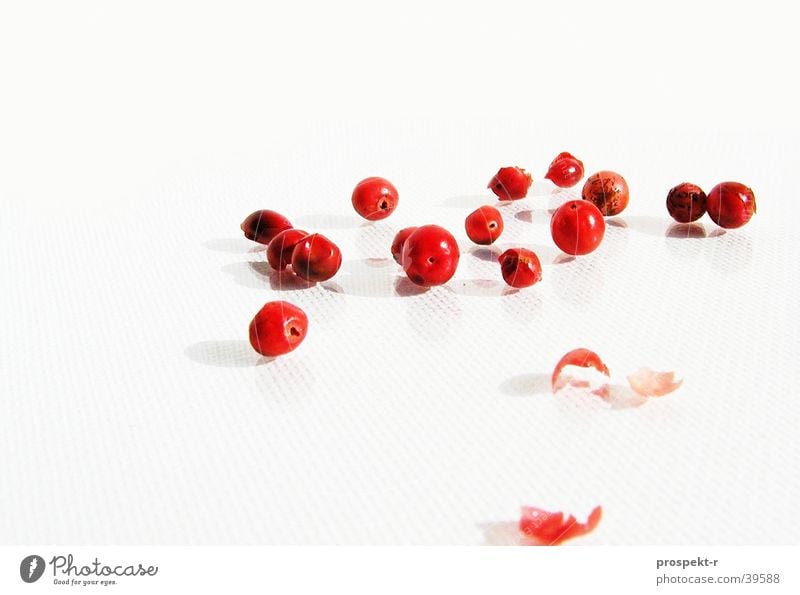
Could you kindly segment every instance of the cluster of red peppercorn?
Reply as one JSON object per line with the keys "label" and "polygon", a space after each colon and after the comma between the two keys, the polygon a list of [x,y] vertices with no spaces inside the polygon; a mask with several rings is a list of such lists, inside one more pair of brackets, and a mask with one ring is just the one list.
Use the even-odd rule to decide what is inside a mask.
{"label": "cluster of red peppercorn", "polygon": [[[630,197],[627,181],[617,172],[604,170],[589,176],[582,189],[581,199],[565,202],[553,214],[550,225],[552,240],[563,252],[575,256],[588,254],[599,246],[605,234],[605,217],[618,215],[627,207]],[[310,282],[326,281],[335,275],[342,262],[341,252],[333,242],[321,234],[311,234],[294,228],[284,216],[273,211],[261,210],[249,215],[241,226],[247,238],[267,245],[266,254],[270,266],[279,272],[291,266],[292,273]],[[446,284],[454,276],[460,257],[459,247],[452,233],[439,226],[430,224],[401,229],[392,240],[391,254],[413,283],[426,287]],[[714,187],[708,196],[697,186],[685,182],[669,191],[666,208],[675,220],[684,223],[695,221],[707,211],[713,220],[722,227],[733,228],[743,226],[755,212],[755,199],[752,190],[737,182],[725,182]],[[287,353],[297,347],[306,336],[308,321],[304,312],[292,304],[277,301],[268,303],[257,313],[250,326],[250,341],[255,350],[264,355],[273,356]],[[393,213],[399,202],[399,193],[392,183],[382,177],[369,177],[358,183],[352,194],[352,205],[358,214],[371,221],[384,219]],[[541,263],[535,252],[521,247],[508,249],[498,257],[502,277],[508,285],[517,288],[529,287],[542,279]],[[470,240],[480,245],[491,245],[504,231],[503,216],[497,208],[484,204],[465,218],[466,233]],[[521,167],[502,167],[487,185],[502,202],[525,198],[532,184],[532,176]],[[584,164],[570,153],[562,152],[551,163],[545,178],[560,188],[574,187],[584,176]]]}
{"label": "cluster of red peppercorn", "polygon": [[[334,276],[341,266],[342,256],[338,246],[322,234],[311,234],[295,228],[285,216],[270,210],[259,210],[249,215],[240,226],[248,239],[267,245],[266,257],[270,266],[279,272],[289,268],[293,274],[309,282],[324,281]],[[256,351],[265,356],[276,356],[290,352],[302,342],[306,335],[308,323],[306,314],[299,308],[285,301],[268,302],[256,315],[250,325],[249,332],[251,344]]]}
{"label": "cluster of red peppercorn", "polygon": [[679,223],[690,223],[699,219],[707,212],[713,221],[722,228],[737,228],[746,224],[756,212],[756,203],[753,191],[745,185],[738,182],[725,182],[715,185],[707,196],[699,186],[691,183],[685,182],[672,188],[668,193],[666,203],[669,214]]}
{"label": "cluster of red peppercorn", "polygon": [[276,212],[268,210],[259,210],[248,216],[241,225],[246,238],[267,245],[266,254],[270,266],[277,271],[281,271],[290,266],[293,273],[304,280],[311,282],[324,281],[334,276],[341,266],[342,258],[338,246],[321,234],[311,234],[293,227],[287,218]]}
{"label": "cluster of red peppercorn", "polygon": [[[555,244],[564,252],[571,255],[585,255],[596,249],[602,241],[605,231],[604,216],[616,215],[627,206],[629,194],[626,182],[620,175],[613,172],[603,171],[590,176],[583,187],[582,200],[569,201],[556,210],[551,221],[551,234]],[[511,287],[521,288],[530,286],[541,280],[541,264],[538,257],[533,251],[523,248],[511,248],[499,256],[502,276]],[[500,210],[486,204],[469,215],[465,222],[467,235],[474,243],[486,245],[491,244],[502,234],[504,226]],[[532,176],[520,167],[502,167],[490,181],[488,186],[502,202],[525,198],[532,183]],[[561,188],[568,188],[576,185],[584,177],[584,164],[570,153],[562,152],[551,163],[545,178]]]}
{"label": "cluster of red peppercorn", "polygon": [[[270,267],[279,272],[290,269],[293,274],[310,283],[325,281],[333,277],[338,271],[342,262],[341,252],[337,245],[322,234],[310,234],[303,230],[294,228],[290,221],[282,214],[269,210],[259,210],[250,214],[241,225],[244,235],[249,239],[266,245],[266,257]],[[250,323],[249,332],[250,343],[257,352],[263,355],[272,357],[291,352],[303,341],[307,333],[308,319],[305,313],[295,305],[284,301],[275,301],[265,304]],[[362,216],[371,221],[379,220],[389,216],[397,207],[398,193],[394,186],[383,178],[372,177],[361,181],[353,191],[352,200],[353,207]]]}

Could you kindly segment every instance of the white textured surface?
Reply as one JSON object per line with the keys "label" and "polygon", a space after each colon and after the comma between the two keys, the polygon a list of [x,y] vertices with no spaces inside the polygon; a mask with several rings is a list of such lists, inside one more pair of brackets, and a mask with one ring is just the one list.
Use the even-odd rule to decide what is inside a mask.
{"label": "white textured surface", "polygon": [[[470,103],[450,117],[396,112],[368,119],[344,109],[329,117],[308,117],[301,106],[287,112],[270,85],[228,93],[200,83],[209,67],[225,89],[258,63],[239,46],[215,48],[243,74],[237,79],[207,55],[183,55],[159,29],[155,46],[182,64],[184,80],[173,83],[170,62],[153,53],[129,55],[110,31],[103,38],[138,88],[94,81],[90,64],[72,65],[76,78],[59,78],[61,103],[42,109],[48,79],[28,79],[42,105],[8,97],[2,155],[0,239],[0,541],[4,543],[143,544],[361,543],[471,544],[504,542],[504,528],[524,503],[586,515],[594,504],[604,505],[605,518],[585,544],[798,544],[799,447],[797,249],[791,215],[800,137],[792,126],[782,131],[669,123],[669,101],[613,111],[609,120],[568,125],[549,120],[552,96],[522,107],[518,99],[491,118],[489,104]],[[499,165],[520,163],[540,180],[552,156],[568,149],[583,159],[589,171],[611,168],[627,176],[632,203],[595,254],[559,264],[549,235],[548,210],[575,193],[537,182],[532,197],[503,208],[507,229],[499,244],[533,246],[544,262],[544,281],[528,291],[507,292],[488,251],[470,248],[462,227],[466,213],[492,201],[484,186]],[[618,378],[642,365],[679,371],[686,379],[679,392],[636,408],[608,409],[552,397],[546,379],[562,353],[579,345],[597,350]],[[257,246],[240,237],[238,223],[256,208],[275,208],[306,229],[323,232],[341,245],[345,263],[335,279],[308,289],[288,287],[270,273]],[[756,189],[760,210],[748,227],[719,235],[706,217],[706,239],[666,238],[665,191],[682,180],[709,187],[725,179],[740,179]],[[445,224],[460,240],[464,255],[455,280],[426,293],[411,292],[387,252],[394,230],[421,222]],[[311,318],[308,339],[294,354],[266,363],[246,344],[247,323],[264,301],[283,298],[302,306]],[[351,187],[366,175],[385,175],[401,190],[400,208],[389,220],[363,224],[348,205]],[[256,48],[268,49],[244,21],[205,13],[198,18],[233,44],[240,25]],[[47,61],[28,55],[26,68],[8,66],[17,81]],[[87,42],[68,55],[112,61]],[[662,79],[650,74],[638,92],[656,98]],[[756,78],[775,74],[739,60],[738,65]],[[425,78],[435,73],[420,53],[411,55]],[[208,48],[194,30],[185,32],[190,49]],[[655,111],[666,115],[649,129],[635,125]],[[529,97],[543,91],[528,81]],[[179,11],[163,17],[177,24]]]}

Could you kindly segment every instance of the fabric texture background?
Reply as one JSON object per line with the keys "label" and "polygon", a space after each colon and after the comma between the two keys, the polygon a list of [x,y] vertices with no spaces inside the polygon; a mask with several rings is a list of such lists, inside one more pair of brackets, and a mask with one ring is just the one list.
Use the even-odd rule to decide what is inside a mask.
{"label": "fabric texture background", "polygon": [[[6,4],[0,11],[0,520],[0,544],[511,544],[522,504],[586,516],[597,503],[605,509],[598,529],[574,544],[798,544],[800,476],[798,381],[798,257],[794,186],[800,154],[797,83],[790,57],[798,55],[794,23],[771,6],[673,2],[662,7],[619,1],[538,4],[502,0],[485,7],[461,3],[363,3],[139,2],[134,6],[89,1]],[[563,259],[549,237],[549,211],[581,190],[557,191],[542,178],[553,157],[566,149],[584,160],[587,171],[618,170],[630,183],[631,201],[594,254]],[[242,238],[239,223],[260,207],[279,210],[304,230],[322,232],[340,245],[345,262],[335,279],[301,289],[269,272],[262,248]],[[619,385],[640,366],[677,371],[685,380],[678,392],[637,407],[608,408],[595,399],[553,397],[547,379],[560,356],[578,346],[599,352]],[[755,189],[759,211],[745,228],[722,233],[705,217],[702,238],[671,237],[665,193],[684,180],[709,188],[724,180],[740,180]],[[454,233],[464,253],[454,280],[423,293],[409,286],[388,252],[393,235],[402,226],[440,223]],[[502,165],[526,166],[536,179],[529,198],[502,208],[507,228],[496,247],[476,248],[465,238],[464,219],[475,207],[495,203],[485,184]],[[248,323],[265,301],[288,299],[305,310],[311,322],[305,343],[287,357],[265,362],[247,344]],[[400,206],[390,218],[370,225],[357,217],[349,202],[353,186],[367,175],[387,176],[400,190]],[[508,292],[494,260],[499,250],[519,245],[535,249],[544,264],[542,282],[524,291]]]}

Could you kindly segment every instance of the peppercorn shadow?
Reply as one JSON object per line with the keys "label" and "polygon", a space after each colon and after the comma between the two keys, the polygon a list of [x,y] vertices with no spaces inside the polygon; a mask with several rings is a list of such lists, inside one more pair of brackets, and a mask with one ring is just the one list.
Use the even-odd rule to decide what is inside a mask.
{"label": "peppercorn shadow", "polygon": [[427,292],[429,288],[416,285],[406,278],[398,276],[379,281],[371,280],[365,277],[351,276],[336,277],[338,282],[328,281],[321,284],[324,290],[337,294],[346,295],[355,295],[363,297],[381,298],[402,297],[411,297],[421,295]]}
{"label": "peppercorn shadow", "polygon": [[523,248],[534,251],[542,264],[561,264],[565,254],[553,246],[538,244],[504,242],[492,244],[492,247],[475,247],[469,248],[466,252],[477,259],[482,261],[491,263],[499,266],[499,258],[502,253],[509,249],[516,248]]}
{"label": "peppercorn shadow", "polygon": [[312,215],[303,215],[295,219],[295,227],[312,230],[340,230],[355,229],[363,225],[365,220],[353,214],[351,215],[328,213],[320,213]]}
{"label": "peppercorn shadow", "polygon": [[188,358],[197,363],[209,366],[233,368],[243,368],[260,366],[272,362],[275,358],[261,356],[253,350],[248,341],[240,340],[217,340],[215,341],[204,341],[192,344],[185,348],[184,353]]}
{"label": "peppercorn shadow", "polygon": [[707,260],[714,275],[724,276],[741,273],[750,269],[753,257],[753,242],[751,236],[746,232],[725,233],[725,230],[719,229],[709,233],[708,240],[707,249],[703,251],[703,255]]}
{"label": "peppercorn shadow", "polygon": [[[674,223],[669,226],[664,234],[666,238],[675,239],[703,239],[708,237],[705,227],[702,223],[693,223]],[[724,229],[720,231],[724,234]]]}
{"label": "peppercorn shadow", "polygon": [[539,373],[529,373],[514,376],[507,379],[502,382],[499,387],[500,392],[506,395],[512,396],[525,397],[541,394],[545,394],[551,392],[550,375]]}
{"label": "peppercorn shadow", "polygon": [[623,229],[628,229],[635,232],[654,236],[664,236],[672,220],[671,218],[642,215],[631,215],[623,217],[619,216],[607,218],[605,224]]}
{"label": "peppercorn shadow", "polygon": [[497,263],[501,251],[496,248],[480,247],[473,247],[468,250],[468,253],[478,259],[486,262]]}
{"label": "peppercorn shadow", "polygon": [[558,188],[553,183],[539,180],[540,181],[534,181],[528,191],[526,198],[539,197],[548,197],[561,194],[562,189]]}
{"label": "peppercorn shadow", "polygon": [[510,287],[499,281],[487,279],[455,279],[443,286],[455,294],[471,297],[501,297],[518,293],[518,289]]}
{"label": "peppercorn shadow", "polygon": [[483,533],[483,546],[509,546],[538,545],[531,540],[527,539],[525,535],[521,533],[518,522],[508,521],[504,522],[478,523],[477,526]]}
{"label": "peppercorn shadow", "polygon": [[542,264],[560,264],[563,262],[565,254],[554,246],[538,244],[520,244],[513,247],[528,249],[536,253]]}
{"label": "peppercorn shadow", "polygon": [[487,189],[486,193],[482,194],[464,195],[451,196],[443,200],[440,204],[440,206],[451,208],[466,209],[474,209],[491,202],[497,202],[495,196]]}
{"label": "peppercorn shadow", "polygon": [[303,290],[313,287],[314,283],[306,281],[288,271],[274,271],[266,261],[245,261],[225,265],[220,269],[225,273],[232,276],[238,284],[249,288],[261,290],[268,288],[277,291]]}
{"label": "peppercorn shadow", "polygon": [[619,384],[609,384],[608,389],[608,395],[605,399],[576,389],[568,389],[572,392],[587,393],[579,395],[587,399],[574,399],[578,394],[552,394],[551,375],[543,373],[529,373],[510,377],[503,381],[498,388],[500,392],[506,395],[517,397],[530,397],[542,395],[557,399],[556,404],[560,406],[567,405],[567,409],[574,408],[584,409],[583,405],[588,405],[592,408],[598,406],[602,409],[619,410],[639,407],[647,402],[647,398],[637,394],[630,387]]}
{"label": "peppercorn shadow", "polygon": [[648,401],[647,397],[644,397],[635,392],[631,387],[619,384],[611,384],[609,387],[609,394],[607,402],[612,410],[620,410],[640,407]]}
{"label": "peppercorn shadow", "polygon": [[364,258],[344,261],[336,277],[330,282],[325,282],[321,284],[324,289],[334,293],[376,298],[409,297],[419,295],[426,292],[428,288],[419,286],[412,283],[405,277],[397,274],[398,267],[392,259],[386,258]]}
{"label": "peppercorn shadow", "polygon": [[[254,243],[244,238],[218,238],[205,241],[200,245],[209,250],[234,254],[244,254],[253,251]],[[255,249],[260,250],[267,248],[262,245],[257,245]]]}
{"label": "peppercorn shadow", "polygon": [[560,253],[553,261],[553,264],[557,265],[561,265],[569,263],[575,261],[577,257],[563,253]]}

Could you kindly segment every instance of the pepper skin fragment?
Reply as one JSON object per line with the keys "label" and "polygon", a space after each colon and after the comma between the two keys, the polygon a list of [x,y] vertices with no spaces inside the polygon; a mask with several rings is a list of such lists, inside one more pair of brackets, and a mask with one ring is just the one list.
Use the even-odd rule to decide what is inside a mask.
{"label": "pepper skin fragment", "polygon": [[584,523],[579,523],[573,515],[564,518],[564,512],[549,512],[538,508],[522,506],[519,524],[519,530],[523,535],[532,539],[539,545],[546,545],[550,546],[559,545],[567,540],[587,534],[596,528],[602,518],[602,506],[597,506],[593,509]]}
{"label": "pepper skin fragment", "polygon": [[667,372],[658,372],[646,367],[643,367],[632,374],[626,377],[632,389],[638,394],[646,397],[657,396],[663,396],[674,391],[682,385],[683,380],[675,381],[675,373],[671,371]]}
{"label": "pepper skin fragment", "polygon": [[[553,372],[551,379],[552,392],[556,393],[569,384],[588,387],[588,383],[584,382],[573,382],[570,376],[561,374],[565,367],[570,366],[575,366],[587,368],[593,368],[607,377],[611,376],[610,375],[608,368],[596,353],[586,348],[578,348],[569,352],[562,357],[557,364]],[[606,384],[592,392],[604,397],[608,397],[608,386]]]}

